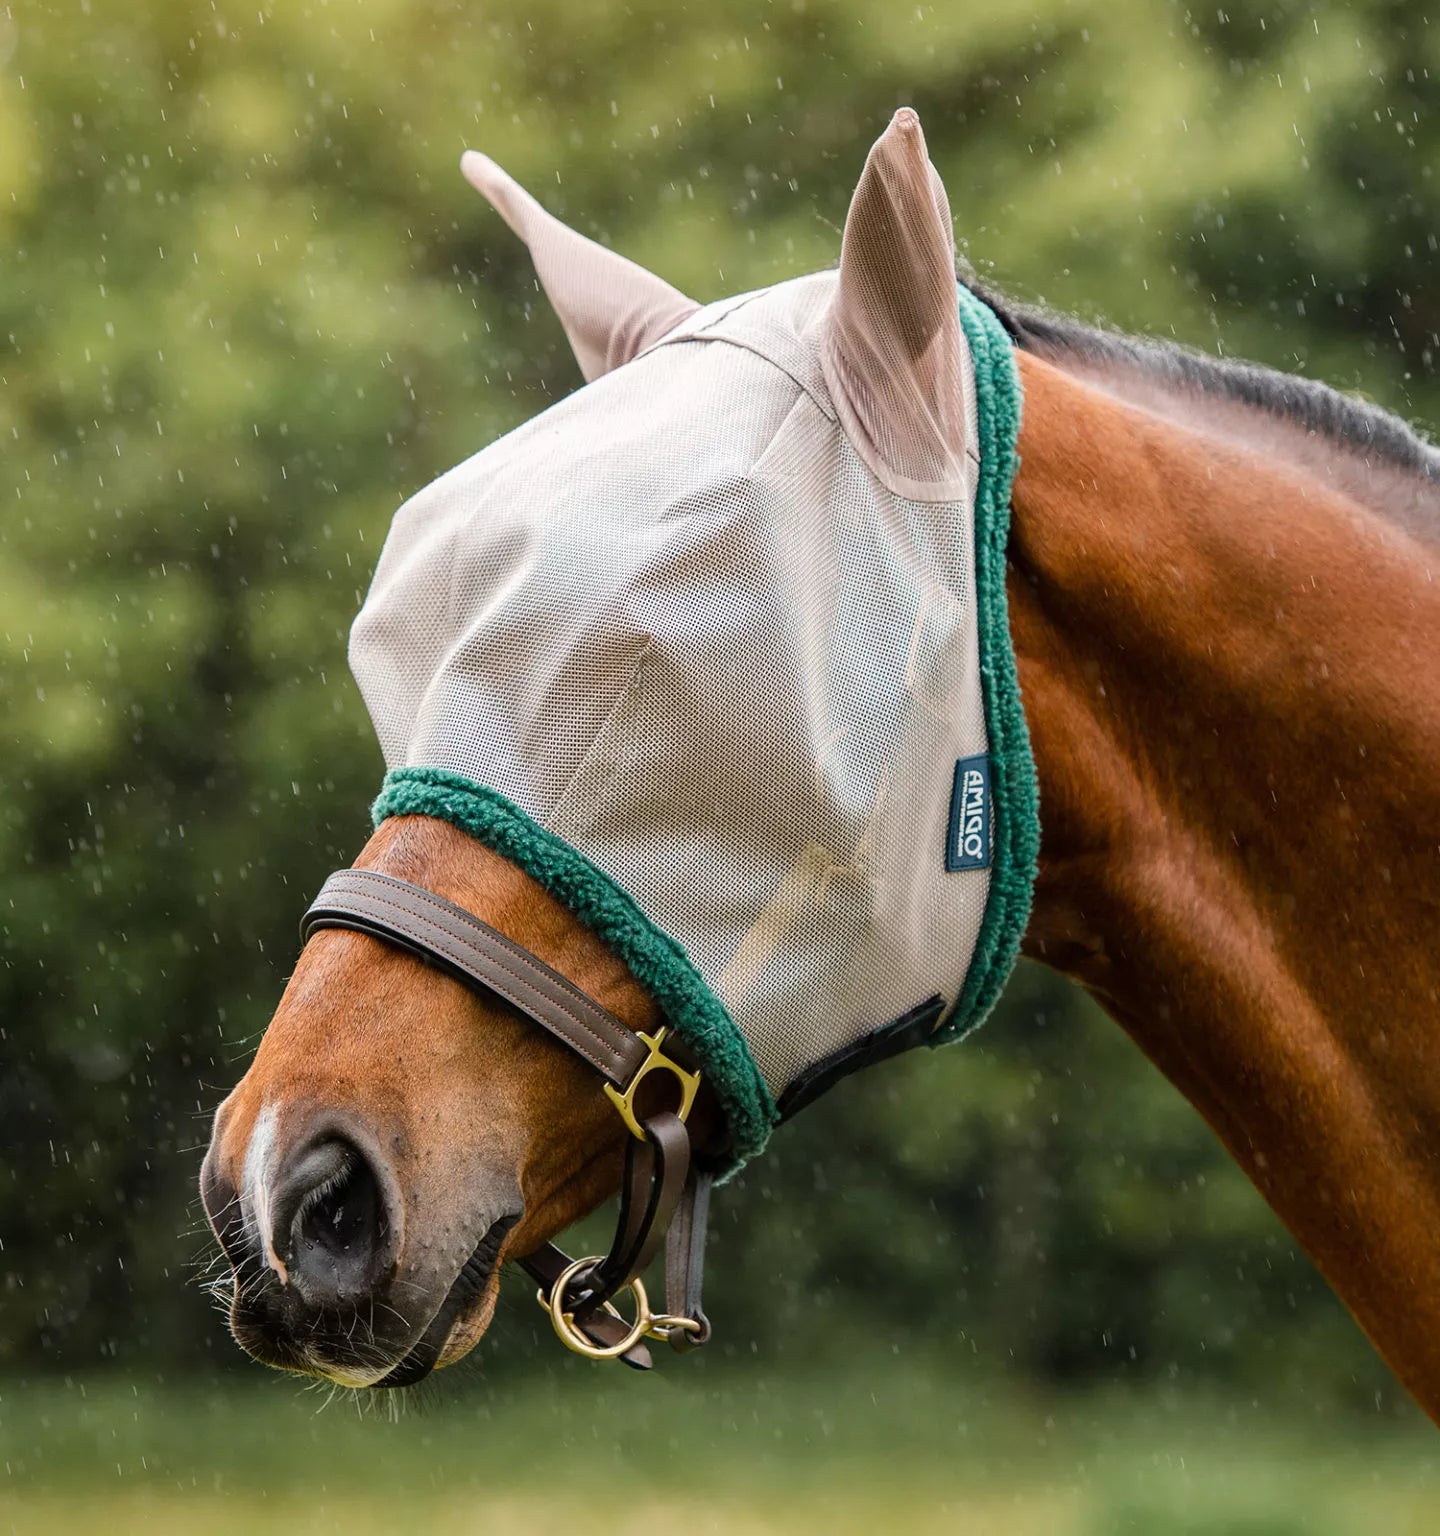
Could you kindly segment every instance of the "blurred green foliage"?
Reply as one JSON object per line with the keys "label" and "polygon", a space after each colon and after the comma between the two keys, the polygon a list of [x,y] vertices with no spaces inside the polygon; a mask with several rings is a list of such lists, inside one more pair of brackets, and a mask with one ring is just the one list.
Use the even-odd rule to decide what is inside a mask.
{"label": "blurred green foliage", "polygon": [[[829,264],[863,153],[897,103],[919,107],[968,258],[990,281],[1092,316],[1322,375],[1426,421],[1440,416],[1434,370],[1438,29],[1411,0],[1203,7],[1132,0],[896,6],[877,0],[634,0],[623,6],[576,0],[133,1],[123,9],[53,1],[0,11],[0,442],[0,786],[0,1365],[75,1370],[114,1356],[176,1367],[235,1353],[187,1277],[205,1243],[192,1190],[210,1110],[239,1074],[295,955],[294,923],[309,893],[362,843],[381,761],[344,663],[345,637],[394,509],[407,494],[579,381],[519,245],[457,176],[458,151],[482,146],[568,218],[705,300]],[[1318,1396],[1368,1404],[1391,1387],[1368,1346],[1195,1116],[1105,1019],[1052,977],[1026,970],[975,1043],[879,1069],[806,1114],[718,1204],[713,1311],[727,1352],[802,1362],[864,1339],[1028,1377],[1223,1377],[1241,1394],[1292,1377]],[[486,1361],[529,1360],[538,1315],[512,1308]]]}

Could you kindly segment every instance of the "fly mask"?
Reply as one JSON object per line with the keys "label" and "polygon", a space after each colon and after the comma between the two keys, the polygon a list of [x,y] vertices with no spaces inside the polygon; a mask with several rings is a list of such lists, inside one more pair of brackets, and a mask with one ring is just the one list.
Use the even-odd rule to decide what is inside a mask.
{"label": "fly mask", "polygon": [[[1019,413],[1018,379],[1007,339],[989,309],[956,282],[949,206],[913,113],[902,109],[870,153],[846,223],[839,269],[701,307],[638,267],[563,227],[484,156],[466,155],[463,170],[528,245],[589,384],[434,482],[398,512],[351,639],[350,658],[389,768],[374,814],[442,816],[518,863],[608,942],[666,1014],[669,1040],[637,1038],[508,940],[428,892],[348,871],[331,878],[306,924],[360,927],[435,959],[465,981],[508,997],[601,1070],[636,1136],[620,1231],[610,1257],[570,1266],[556,1250],[534,1264],[562,1339],[635,1360],[638,1341],[603,1304],[635,1276],[677,1207],[670,1279],[681,1300],[648,1331],[686,1345],[708,1334],[697,1299],[707,1177],[758,1152],[772,1127],[848,1072],[910,1046],[958,1038],[986,1014],[1011,968],[1028,912],[1038,841],[1036,791],[1005,613],[1004,552]],[[712,1081],[728,1121],[728,1145],[693,1165],[682,1129],[696,1071]],[[678,1077],[678,1132],[634,1119],[634,1082],[660,1069]]]}

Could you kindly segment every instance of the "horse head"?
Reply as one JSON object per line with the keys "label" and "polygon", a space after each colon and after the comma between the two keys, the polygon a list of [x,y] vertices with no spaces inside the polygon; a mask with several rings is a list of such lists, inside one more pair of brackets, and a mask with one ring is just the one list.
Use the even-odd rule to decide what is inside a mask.
{"label": "horse head", "polygon": [[[237,1342],[262,1361],[360,1386],[409,1381],[468,1352],[489,1325],[505,1260],[526,1255],[618,1190],[629,1134],[589,1066],[503,1000],[367,933],[328,928],[310,937],[250,1068],[218,1112],[201,1182],[205,1209],[235,1273],[229,1313]],[[872,150],[850,206],[838,272],[802,280],[772,325],[790,327],[817,410],[839,418],[859,460],[896,493],[940,503],[964,478],[964,392],[949,210],[913,112],[901,111]],[[587,387],[483,454],[486,494],[502,500],[554,482],[595,504],[593,537],[604,540],[605,508],[643,498],[683,501],[663,467],[681,456],[723,487],[730,468],[766,451],[780,426],[758,396],[754,412],[714,408],[713,377],[758,363],[740,347],[693,348],[683,399],[659,412],[638,357],[706,314],[667,283],[561,225],[485,157],[467,153],[461,168],[526,243],[587,379]],[[668,1019],[651,981],[568,900],[500,850],[435,815],[395,814],[383,820],[355,864],[422,887],[475,915],[568,979],[631,1030],[652,1033]],[[407,690],[405,671],[439,677],[450,636],[427,634],[413,605],[393,605],[358,622],[351,650],[390,762],[403,761],[417,730],[464,732],[464,704],[442,686]],[[516,775],[545,776],[531,733],[559,669],[578,647],[552,612],[549,647],[532,650],[522,624],[500,657],[513,697],[484,728],[515,735]],[[656,646],[657,626],[628,608],[605,621],[625,633],[580,696],[576,738],[593,744]],[[383,561],[376,588],[416,562],[433,561],[442,586],[466,556],[432,534],[436,508],[458,492],[446,476],[396,517],[409,551]],[[691,1116],[697,1145],[735,1144],[735,1105],[706,1080]],[[675,559],[709,561],[722,580],[729,536],[722,508]],[[735,772],[759,801],[791,768],[759,754]],[[594,756],[555,765],[557,804]],[[533,555],[521,532],[508,555],[518,582]],[[570,583],[593,579],[572,563]]]}

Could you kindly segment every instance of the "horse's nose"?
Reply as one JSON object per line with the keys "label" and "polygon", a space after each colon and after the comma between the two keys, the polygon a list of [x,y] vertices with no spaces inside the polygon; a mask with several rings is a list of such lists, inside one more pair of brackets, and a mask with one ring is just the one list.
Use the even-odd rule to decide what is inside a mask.
{"label": "horse's nose", "polygon": [[271,1258],[287,1284],[293,1284],[311,1305],[323,1307],[354,1302],[373,1290],[391,1259],[391,1219],[385,1193],[387,1180],[355,1142],[329,1129],[300,1144],[278,1166],[268,1197]]}
{"label": "horse's nose", "polygon": [[229,1307],[232,1332],[243,1348],[265,1363],[366,1386],[388,1373],[413,1342],[411,1325],[389,1297],[404,1233],[404,1201],[396,1169],[368,1120],[337,1107],[299,1105],[266,1106],[253,1116],[222,1106],[201,1174],[201,1194],[208,1217],[230,1263]]}

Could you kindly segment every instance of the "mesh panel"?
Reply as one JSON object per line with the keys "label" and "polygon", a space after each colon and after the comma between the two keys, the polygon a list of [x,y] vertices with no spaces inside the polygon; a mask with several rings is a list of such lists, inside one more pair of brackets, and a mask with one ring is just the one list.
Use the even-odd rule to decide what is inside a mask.
{"label": "mesh panel", "polygon": [[[351,642],[351,659],[389,765],[445,767],[498,790],[609,873],[687,952],[730,1009],[773,1093],[803,1068],[934,994],[958,993],[984,912],[989,872],[943,868],[954,762],[985,751],[972,561],[973,450],[958,463],[953,499],[909,500],[884,484],[839,424],[820,344],[837,279],[826,273],[700,310],[639,359],[594,382],[420,492],[398,514]],[[967,358],[959,414],[974,441]]]}

